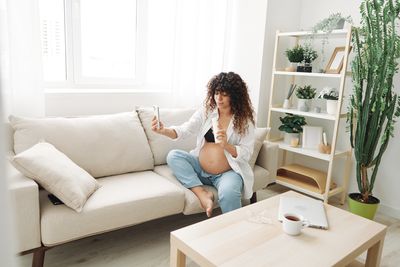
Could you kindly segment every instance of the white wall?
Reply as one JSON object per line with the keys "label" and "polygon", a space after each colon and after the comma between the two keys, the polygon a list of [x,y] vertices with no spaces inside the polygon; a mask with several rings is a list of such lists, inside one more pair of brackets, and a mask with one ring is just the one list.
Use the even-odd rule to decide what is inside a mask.
{"label": "white wall", "polygon": [[[381,200],[380,211],[395,217],[400,218],[400,195],[398,191],[400,188],[400,182],[397,165],[399,163],[400,139],[400,123],[397,123],[395,127],[395,138],[391,139],[386,152],[383,157],[379,170],[373,194]],[[351,15],[355,23],[359,24],[360,20],[359,5],[359,1],[338,0],[334,1],[326,0],[302,0],[301,13],[300,28],[308,29],[320,20],[327,17],[331,14],[336,12],[340,12],[344,15]],[[350,187],[349,192],[354,192],[358,191],[355,178],[355,167],[353,166],[350,178]],[[396,74],[394,91],[398,94],[400,94],[400,74]],[[348,138],[348,133],[341,132],[341,138]],[[351,89],[351,81],[347,80],[347,88]]]}
{"label": "white wall", "polygon": [[266,29],[264,39],[264,43],[263,64],[262,68],[260,89],[258,99],[258,107],[257,111],[258,117],[258,126],[267,126],[267,120],[269,101],[269,97],[271,81],[272,75],[271,77],[272,70],[276,31],[292,31],[293,29],[297,29],[300,22],[300,14],[298,11],[301,7],[301,1],[285,0],[269,0],[268,4],[266,20]]}
{"label": "white wall", "polygon": [[70,92],[66,93],[46,93],[45,96],[46,107],[45,111],[46,116],[74,116],[112,113],[123,112],[134,110],[135,106],[147,106],[158,105],[165,108],[171,108],[174,102],[172,98],[172,93],[168,92],[138,93],[113,93],[109,92],[101,93],[75,93]]}
{"label": "white wall", "polygon": [[267,10],[267,0],[252,0],[250,5],[248,1],[237,0],[233,0],[232,27],[233,31],[229,34],[227,42],[227,55],[225,59],[224,66],[224,71],[233,71],[239,74],[242,78],[247,83],[251,100],[256,111],[258,110],[258,99],[262,82],[261,77],[263,63],[264,43],[264,38]]}

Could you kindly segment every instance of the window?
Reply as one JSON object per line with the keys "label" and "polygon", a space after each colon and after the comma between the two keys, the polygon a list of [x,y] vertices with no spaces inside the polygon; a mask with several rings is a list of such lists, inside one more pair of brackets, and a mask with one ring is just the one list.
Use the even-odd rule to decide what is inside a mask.
{"label": "window", "polygon": [[47,7],[45,8],[41,8],[40,13],[40,17],[42,49],[43,71],[45,81],[65,81],[66,79],[65,44],[64,12],[63,7],[63,0],[40,0],[40,7]]}
{"label": "window", "polygon": [[110,88],[145,89],[149,88],[158,90],[171,88],[172,79],[175,34],[175,22],[176,0],[40,0],[40,8],[41,30],[44,79],[47,87],[66,88]]}
{"label": "window", "polygon": [[184,96],[189,88],[203,90],[205,80],[222,69],[228,16],[227,12],[228,0],[222,0],[90,0],[40,0],[40,10],[43,63],[45,84],[46,88],[85,89],[117,89],[152,90],[158,91],[181,88]]}

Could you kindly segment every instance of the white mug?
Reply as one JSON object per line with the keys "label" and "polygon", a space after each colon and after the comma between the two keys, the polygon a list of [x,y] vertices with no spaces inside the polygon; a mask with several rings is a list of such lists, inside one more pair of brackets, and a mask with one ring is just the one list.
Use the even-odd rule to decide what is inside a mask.
{"label": "white mug", "polygon": [[216,143],[220,143],[221,141],[217,139],[217,132],[221,129],[218,126],[218,118],[214,117],[216,118],[212,118],[212,125],[213,131],[215,142]]}
{"label": "white mug", "polygon": [[288,234],[293,236],[298,235],[300,234],[302,229],[305,227],[311,226],[309,225],[311,224],[300,215],[290,213],[286,213],[283,217],[283,231]]}

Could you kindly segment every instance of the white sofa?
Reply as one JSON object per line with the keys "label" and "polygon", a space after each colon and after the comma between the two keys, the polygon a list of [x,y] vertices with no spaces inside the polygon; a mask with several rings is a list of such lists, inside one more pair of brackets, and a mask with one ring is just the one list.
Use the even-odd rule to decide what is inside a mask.
{"label": "white sofa", "polygon": [[[166,155],[173,147],[189,151],[195,144],[195,137],[182,142],[176,142],[151,132],[150,123],[153,114],[151,109],[141,108],[132,112],[76,118],[46,118],[42,119],[16,118],[6,127],[9,140],[9,150],[11,155],[16,154],[32,146],[41,140],[51,143],[74,162],[96,178],[102,186],[93,193],[79,213],[64,205],[53,205],[47,197],[48,193],[39,186],[35,181],[24,176],[10,164],[8,170],[9,189],[15,217],[18,251],[24,253],[34,252],[34,267],[43,265],[45,250],[51,247],[82,238],[134,225],[158,218],[180,213],[189,214],[204,212],[194,194],[179,183],[166,164]],[[263,142],[254,168],[255,180],[253,191],[256,192],[275,180],[278,150],[276,146]],[[179,125],[190,117],[194,110],[174,110],[160,109],[162,121],[167,125]],[[210,188],[214,193],[217,200],[216,189]]]}

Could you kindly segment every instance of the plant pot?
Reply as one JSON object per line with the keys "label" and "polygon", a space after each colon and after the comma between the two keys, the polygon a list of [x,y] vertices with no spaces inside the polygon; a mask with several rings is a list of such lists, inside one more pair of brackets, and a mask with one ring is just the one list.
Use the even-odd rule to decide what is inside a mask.
{"label": "plant pot", "polygon": [[292,108],[291,107],[291,104],[289,99],[285,99],[283,104],[283,108],[288,109]]}
{"label": "plant pot", "polygon": [[365,218],[373,220],[374,217],[376,213],[380,200],[372,196],[369,196],[368,203],[364,203],[359,201],[359,199],[362,199],[362,195],[359,193],[350,193],[348,197],[348,201],[349,211]]}
{"label": "plant pot", "polygon": [[336,27],[334,28],[337,29],[343,29],[344,28],[345,20],[346,19],[341,18],[337,23]]}
{"label": "plant pot", "polygon": [[295,72],[297,68],[298,64],[299,63],[294,62],[290,62],[289,68],[288,66],[287,68],[286,66],[285,71],[291,72]]}
{"label": "plant pot", "polygon": [[338,100],[328,100],[330,99],[326,100],[326,107],[327,113],[332,115],[336,115],[337,112]]}
{"label": "plant pot", "polygon": [[297,105],[297,109],[300,111],[302,111],[307,112],[311,110],[312,99],[298,99]]}
{"label": "plant pot", "polygon": [[297,72],[312,72],[312,68],[311,64],[307,63],[306,64],[297,66]]}
{"label": "plant pot", "polygon": [[290,133],[284,132],[284,143],[294,147],[298,146],[300,141],[300,134],[298,133]]}

